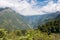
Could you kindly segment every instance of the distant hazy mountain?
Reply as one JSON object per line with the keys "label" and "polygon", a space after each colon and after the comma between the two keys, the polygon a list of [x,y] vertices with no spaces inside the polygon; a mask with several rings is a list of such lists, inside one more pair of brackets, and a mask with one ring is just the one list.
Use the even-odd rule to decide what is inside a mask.
{"label": "distant hazy mountain", "polygon": [[9,8],[3,8],[5,9],[1,8],[0,11],[0,28],[13,29],[13,30],[18,29],[22,30],[25,29],[31,29],[35,28],[33,29],[37,28],[38,25],[46,22],[49,20],[57,19],[60,18],[60,12],[59,11],[54,13],[48,13],[43,15],[39,15],[29,16],[25,16],[21,15],[18,13],[17,13],[11,9]]}
{"label": "distant hazy mountain", "polygon": [[37,28],[38,25],[41,24],[48,22],[50,20],[54,20],[59,18],[60,20],[60,12],[58,11],[54,13],[49,13],[42,15],[29,16],[26,16],[27,20],[29,20],[28,23],[34,27],[32,28]]}
{"label": "distant hazy mountain", "polygon": [[2,11],[6,9],[8,9],[8,7],[4,8],[0,8],[0,11]]}
{"label": "distant hazy mountain", "polygon": [[53,20],[57,18],[58,19],[59,14],[60,16],[60,12],[58,11],[54,13],[49,13],[44,15],[40,15],[42,16],[40,20],[41,24],[43,22],[47,22],[49,20]]}

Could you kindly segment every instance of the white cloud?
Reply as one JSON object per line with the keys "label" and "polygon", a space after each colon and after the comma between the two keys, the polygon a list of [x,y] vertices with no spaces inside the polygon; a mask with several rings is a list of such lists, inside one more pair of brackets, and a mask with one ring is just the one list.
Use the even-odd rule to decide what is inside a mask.
{"label": "white cloud", "polygon": [[47,5],[41,8],[40,7],[40,11],[49,12],[55,12],[56,10],[56,4],[52,2],[54,1],[50,1]]}
{"label": "white cloud", "polygon": [[24,1],[20,0],[12,0],[14,1],[10,0],[0,0],[0,7],[9,7],[19,13],[26,16],[31,15],[39,15],[46,14],[47,11],[48,13],[53,12],[60,11],[60,0],[57,2],[59,3],[55,3],[51,0],[52,1],[48,0],[51,1],[46,5],[40,8],[33,8],[33,6],[37,4],[36,0],[31,0],[31,4],[30,5],[27,1],[29,0],[22,0]]}
{"label": "white cloud", "polygon": [[55,3],[52,1],[50,1],[47,5],[42,7],[43,8],[41,8],[37,10],[45,13],[43,14],[55,12],[57,11],[60,11],[60,0],[56,3]]}

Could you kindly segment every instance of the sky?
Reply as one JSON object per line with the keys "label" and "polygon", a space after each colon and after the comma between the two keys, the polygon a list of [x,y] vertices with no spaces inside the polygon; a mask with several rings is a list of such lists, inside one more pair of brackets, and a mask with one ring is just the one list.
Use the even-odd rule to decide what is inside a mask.
{"label": "sky", "polygon": [[8,7],[20,14],[25,16],[36,15],[41,15],[54,12],[60,11],[60,0],[0,0],[0,8],[3,8]]}

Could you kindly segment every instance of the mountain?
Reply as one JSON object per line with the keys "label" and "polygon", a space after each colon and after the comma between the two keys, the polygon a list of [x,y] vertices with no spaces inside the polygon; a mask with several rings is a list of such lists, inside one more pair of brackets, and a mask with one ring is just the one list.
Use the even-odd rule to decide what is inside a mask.
{"label": "mountain", "polygon": [[59,13],[56,17],[55,19],[60,19],[60,12],[56,12]]}
{"label": "mountain", "polygon": [[47,32],[49,36],[50,33],[60,33],[60,19],[58,18],[59,19],[47,20],[49,21],[41,25],[38,25],[38,29],[42,31],[43,32]]}
{"label": "mountain", "polygon": [[34,29],[37,28],[38,25],[42,25],[44,23],[48,22],[50,20],[54,20],[59,18],[60,20],[60,12],[58,10],[57,12],[44,14],[45,15],[38,15],[30,16],[26,16],[26,17],[28,21],[28,25],[29,23],[32,27],[33,26]]}
{"label": "mountain", "polygon": [[4,8],[0,8],[0,12],[6,9],[8,9],[8,7]]}
{"label": "mountain", "polygon": [[0,28],[6,28],[7,30],[11,30],[12,29],[13,30],[18,29],[22,30],[23,29],[31,29],[29,26],[29,24],[26,24],[24,21],[24,16],[20,15],[11,9],[4,9],[4,10],[0,12]]}
{"label": "mountain", "polygon": [[37,27],[40,23],[40,25],[47,22],[47,21],[56,19],[60,18],[60,12],[58,11],[54,13],[48,13],[43,15],[39,15],[29,16],[24,16],[18,13],[17,13],[11,9],[7,7],[8,8],[1,8],[0,13],[0,28],[5,28],[9,30],[14,29],[12,30],[18,29],[22,30],[25,29],[23,30],[28,29],[35,29],[39,27]]}
{"label": "mountain", "polygon": [[45,14],[44,15],[40,15],[42,16],[40,20],[41,23],[46,22],[50,20],[55,20],[57,18],[58,20],[58,15],[60,18],[59,14],[60,16],[60,12],[58,10],[57,12]]}

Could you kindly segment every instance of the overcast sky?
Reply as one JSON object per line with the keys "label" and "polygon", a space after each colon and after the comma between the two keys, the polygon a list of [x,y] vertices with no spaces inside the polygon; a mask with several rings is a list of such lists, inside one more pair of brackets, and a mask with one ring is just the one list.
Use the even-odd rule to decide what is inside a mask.
{"label": "overcast sky", "polygon": [[20,14],[27,16],[32,15],[41,15],[54,12],[59,11],[60,11],[60,0],[0,0],[0,8],[3,8],[8,7]]}

